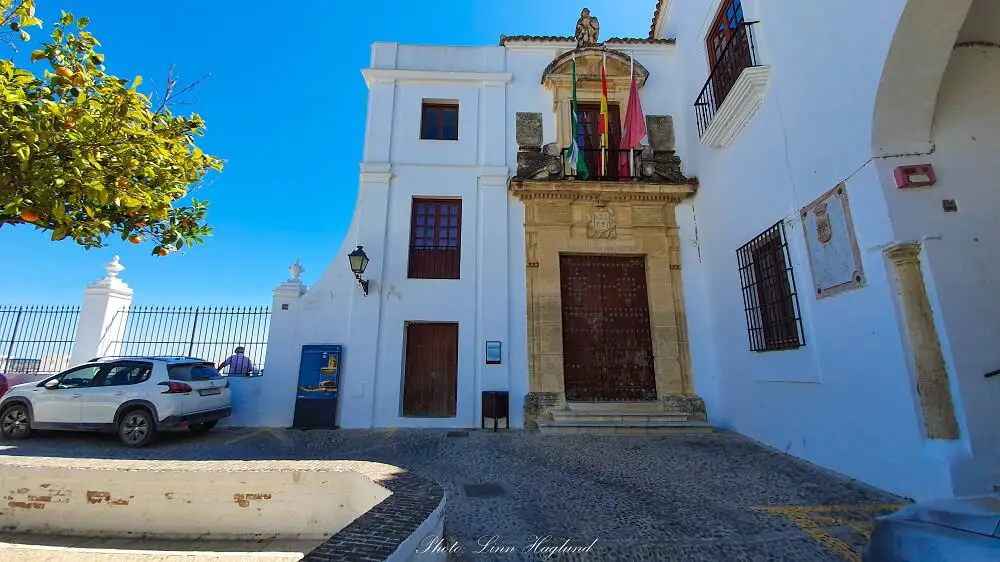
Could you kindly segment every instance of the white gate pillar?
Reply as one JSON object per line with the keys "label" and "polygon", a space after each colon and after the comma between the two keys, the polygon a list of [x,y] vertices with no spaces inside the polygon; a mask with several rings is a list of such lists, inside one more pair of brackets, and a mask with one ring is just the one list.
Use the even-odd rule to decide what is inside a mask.
{"label": "white gate pillar", "polygon": [[125,329],[129,306],[132,302],[133,290],[117,275],[126,268],[119,263],[119,256],[115,255],[113,261],[104,266],[108,275],[86,287],[84,300],[79,316],[73,348],[70,359],[71,366],[85,362],[95,357],[120,355],[121,345]]}
{"label": "white gate pillar", "polygon": [[291,277],[274,289],[266,355],[264,376],[260,377],[261,390],[255,415],[244,425],[283,428],[292,427],[296,395],[298,387],[298,368],[301,345],[297,343],[297,324],[300,308],[300,299],[306,292],[306,285],[298,278],[305,271],[297,260],[289,269]]}

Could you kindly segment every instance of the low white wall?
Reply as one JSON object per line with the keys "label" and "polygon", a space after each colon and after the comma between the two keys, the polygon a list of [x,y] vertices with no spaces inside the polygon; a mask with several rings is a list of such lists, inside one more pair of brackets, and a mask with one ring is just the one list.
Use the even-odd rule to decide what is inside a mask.
{"label": "low white wall", "polygon": [[438,539],[444,539],[444,511],[447,500],[447,495],[445,495],[433,513],[403,542],[399,546],[393,554],[387,558],[385,562],[444,562],[447,558],[447,552],[443,549],[428,548],[428,545],[434,545]]}
{"label": "low white wall", "polygon": [[232,411],[232,415],[228,418],[223,419],[220,423],[220,427],[253,427],[261,425],[261,408],[266,406],[263,402],[263,386],[265,385],[264,376],[256,377],[248,377],[232,376],[228,378],[230,384]]}
{"label": "low white wall", "polygon": [[202,538],[243,539],[276,538],[327,539],[390,495],[388,490],[354,471],[295,470],[287,467],[279,471],[231,471],[190,469],[209,463],[182,463],[162,462],[123,469],[16,465],[6,462],[0,473],[0,487],[6,495],[0,509],[0,527],[15,532],[113,537],[130,536],[154,536],[158,538]]}

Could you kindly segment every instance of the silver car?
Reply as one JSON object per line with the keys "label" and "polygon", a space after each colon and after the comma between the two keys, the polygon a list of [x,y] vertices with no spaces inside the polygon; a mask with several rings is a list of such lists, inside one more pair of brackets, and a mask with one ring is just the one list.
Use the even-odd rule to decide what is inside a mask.
{"label": "silver car", "polygon": [[972,497],[929,501],[909,505],[892,514],[880,519],[863,554],[862,562],[1000,562],[1000,493]]}

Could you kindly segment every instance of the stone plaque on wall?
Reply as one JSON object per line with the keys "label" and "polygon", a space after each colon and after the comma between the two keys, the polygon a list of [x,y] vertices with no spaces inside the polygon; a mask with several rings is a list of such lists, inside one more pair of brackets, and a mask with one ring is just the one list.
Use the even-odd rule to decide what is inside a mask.
{"label": "stone plaque on wall", "polygon": [[665,224],[666,220],[665,212],[663,207],[634,207],[633,212],[633,226],[661,226]]}
{"label": "stone plaque on wall", "polygon": [[537,217],[536,219],[539,224],[568,224],[572,222],[572,213],[570,205],[562,204],[564,205],[542,205],[537,207]]}
{"label": "stone plaque on wall", "polygon": [[817,298],[825,298],[845,291],[863,286],[864,278],[859,249],[854,230],[845,184],[841,183],[801,210],[804,233],[814,285],[814,293]]}

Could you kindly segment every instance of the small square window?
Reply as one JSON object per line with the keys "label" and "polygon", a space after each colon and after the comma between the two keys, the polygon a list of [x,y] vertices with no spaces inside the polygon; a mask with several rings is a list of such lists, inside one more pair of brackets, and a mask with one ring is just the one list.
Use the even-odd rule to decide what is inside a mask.
{"label": "small square window", "polygon": [[458,104],[450,103],[437,103],[423,102],[422,107],[421,132],[421,139],[430,140],[458,140]]}

